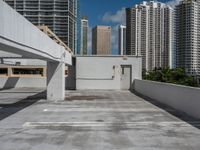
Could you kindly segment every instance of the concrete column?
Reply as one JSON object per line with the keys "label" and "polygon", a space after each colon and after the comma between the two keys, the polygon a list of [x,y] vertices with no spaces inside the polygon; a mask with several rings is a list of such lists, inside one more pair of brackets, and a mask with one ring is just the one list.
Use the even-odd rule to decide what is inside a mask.
{"label": "concrete column", "polygon": [[43,67],[43,72],[42,76],[45,77],[47,77],[47,67]]}
{"label": "concrete column", "polygon": [[9,77],[12,77],[13,73],[12,71],[12,67],[10,66],[7,68],[8,70],[7,76]]}
{"label": "concrete column", "polygon": [[0,64],[3,64],[4,63],[3,58],[0,58]]}
{"label": "concrete column", "polygon": [[65,64],[61,62],[47,62],[47,100],[55,101],[64,100],[65,96]]}

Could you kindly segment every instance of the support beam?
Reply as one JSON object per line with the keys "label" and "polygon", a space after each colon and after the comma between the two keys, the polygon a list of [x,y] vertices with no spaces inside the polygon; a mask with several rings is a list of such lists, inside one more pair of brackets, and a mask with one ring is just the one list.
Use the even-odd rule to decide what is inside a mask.
{"label": "support beam", "polygon": [[[65,62],[66,64],[71,65],[71,59],[72,55],[71,51],[68,50],[70,49],[65,48],[54,41],[25,18],[14,10],[7,4],[4,1],[0,0],[0,50],[5,52],[8,53],[13,53],[14,58],[19,56],[19,58],[24,58],[39,59],[47,61]],[[0,55],[0,57],[5,57],[2,55]]]}
{"label": "support beam", "polygon": [[47,62],[47,100],[55,101],[64,100],[65,96],[65,64],[61,62]]}

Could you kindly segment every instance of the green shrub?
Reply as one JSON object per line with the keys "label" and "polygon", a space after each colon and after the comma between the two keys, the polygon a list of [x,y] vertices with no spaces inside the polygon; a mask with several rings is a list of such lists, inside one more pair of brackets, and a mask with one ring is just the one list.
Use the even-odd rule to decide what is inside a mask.
{"label": "green shrub", "polygon": [[155,68],[155,69],[150,71],[146,71],[144,68],[142,73],[144,81],[145,80],[149,80],[161,82],[171,83],[175,84],[179,84],[189,86],[198,87],[199,85],[197,83],[196,79],[194,77],[185,75],[185,70],[182,68],[171,69],[167,68]]}

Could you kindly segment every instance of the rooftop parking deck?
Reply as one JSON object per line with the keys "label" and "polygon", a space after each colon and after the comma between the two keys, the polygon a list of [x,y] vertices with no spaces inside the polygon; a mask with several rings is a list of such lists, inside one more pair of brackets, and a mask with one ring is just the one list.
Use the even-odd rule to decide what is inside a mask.
{"label": "rooftop parking deck", "polygon": [[196,120],[165,106],[150,100],[146,100],[128,91],[95,91],[91,90],[81,91],[66,91],[66,97],[65,101],[52,102],[45,100],[45,93],[42,89],[24,88],[19,89],[0,90],[0,149],[5,150],[11,150],[15,149],[26,150],[36,150],[40,149],[45,150],[108,150],[116,149],[125,150],[184,150],[200,150],[200,120]]}

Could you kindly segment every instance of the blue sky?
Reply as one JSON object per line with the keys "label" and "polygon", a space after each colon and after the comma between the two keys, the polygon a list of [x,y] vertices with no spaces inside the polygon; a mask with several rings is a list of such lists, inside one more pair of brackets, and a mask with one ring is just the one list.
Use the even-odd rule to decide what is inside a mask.
{"label": "blue sky", "polygon": [[[121,9],[121,8],[125,7],[130,7],[138,3],[143,2],[140,0],[80,0],[81,12],[82,15],[84,15],[88,16],[90,23],[91,26],[94,26],[98,24],[106,24],[106,23],[102,21],[102,16],[103,18],[104,14],[110,12],[110,13],[114,13]],[[167,0],[160,0],[160,2],[164,2]],[[107,23],[108,24],[110,25],[111,24]]]}
{"label": "blue sky", "polygon": [[[130,7],[134,5],[142,2],[142,0],[80,0],[80,3],[81,15],[86,16],[88,16],[90,29],[95,26],[98,25],[108,25],[112,26],[113,29],[112,34],[112,53],[115,54],[116,54],[117,50],[117,25],[122,24],[124,24],[125,20],[124,14],[125,16],[125,11],[122,9],[125,8]],[[168,2],[170,1],[170,4],[173,5],[179,1],[179,0],[160,0],[160,2]],[[91,30],[89,33],[89,40],[88,42],[90,52],[91,50]]]}

